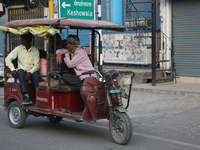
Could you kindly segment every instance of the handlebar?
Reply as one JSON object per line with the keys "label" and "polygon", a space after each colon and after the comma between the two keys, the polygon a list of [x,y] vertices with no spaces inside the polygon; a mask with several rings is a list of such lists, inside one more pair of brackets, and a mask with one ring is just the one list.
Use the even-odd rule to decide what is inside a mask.
{"label": "handlebar", "polygon": [[94,70],[92,70],[82,73],[82,75],[87,75],[88,73],[91,77],[91,74],[97,73],[101,78],[105,77],[106,78],[111,78],[109,77],[116,78],[117,78],[119,74],[119,73],[123,73],[128,74],[126,73],[131,73],[133,77],[135,74],[135,73],[131,71],[121,71],[111,70],[107,71],[104,73],[102,73],[98,71]]}
{"label": "handlebar", "polygon": [[89,75],[94,74],[95,70],[90,70],[90,71],[82,73],[82,75],[84,75],[91,74]]}
{"label": "handlebar", "polygon": [[90,71],[82,73],[82,75],[87,75],[88,73],[91,77],[91,74],[97,73],[102,79],[103,75],[98,71],[94,70],[90,70]]}

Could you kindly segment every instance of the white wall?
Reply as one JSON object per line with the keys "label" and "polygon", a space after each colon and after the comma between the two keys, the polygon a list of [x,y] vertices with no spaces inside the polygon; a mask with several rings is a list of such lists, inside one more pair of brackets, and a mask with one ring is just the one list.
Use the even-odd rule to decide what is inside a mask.
{"label": "white wall", "polygon": [[[171,67],[171,40],[168,39],[172,39],[172,37],[171,33],[172,33],[171,29],[172,24],[171,19],[171,0],[160,0],[160,9],[161,25],[161,32],[162,30],[161,37],[161,47],[160,60],[170,60],[170,62],[165,62],[161,64],[161,68],[166,69],[172,68]],[[163,48],[163,41],[164,43],[164,50]],[[163,35],[163,32],[164,33],[164,37]]]}

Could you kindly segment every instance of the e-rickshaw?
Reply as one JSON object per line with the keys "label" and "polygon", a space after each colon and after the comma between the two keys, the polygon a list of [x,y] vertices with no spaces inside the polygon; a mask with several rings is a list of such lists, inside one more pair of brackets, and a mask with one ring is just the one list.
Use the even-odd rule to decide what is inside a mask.
{"label": "e-rickshaw", "polygon": [[[126,112],[129,105],[131,91],[132,81],[134,74],[133,72],[128,72],[132,74],[129,90],[129,95],[126,107],[123,106],[121,95],[124,90],[120,88],[117,78],[120,72],[113,70],[103,72],[102,68],[99,64],[99,70],[91,70],[82,74],[90,74],[98,73],[98,79],[91,77],[85,79],[81,88],[74,87],[63,84],[61,77],[60,70],[56,69],[55,57],[56,59],[56,46],[54,46],[54,54],[50,56],[50,43],[49,45],[50,36],[53,36],[59,30],[61,31],[65,29],[69,30],[72,29],[77,29],[77,35],[79,30],[90,30],[92,34],[91,46],[92,46],[91,60],[94,66],[95,32],[101,39],[98,29],[121,31],[121,32],[126,31],[124,27],[110,22],[94,20],[87,20],[63,18],[55,18],[51,19],[37,19],[14,21],[8,22],[4,24],[4,27],[0,27],[0,30],[4,31],[4,56],[6,57],[8,52],[7,45],[7,34],[23,34],[30,32],[35,36],[41,37],[45,38],[47,57],[47,81],[40,86],[40,82],[34,90],[33,83],[28,83],[28,93],[33,101],[33,105],[22,105],[23,100],[19,84],[16,79],[12,82],[8,82],[9,67],[8,69],[5,65],[4,77],[5,75],[4,88],[4,104],[5,108],[8,112],[8,118],[12,127],[16,128],[20,128],[24,125],[28,115],[39,116],[46,116],[53,123],[59,123],[64,118],[68,118],[73,119],[77,122],[86,121],[90,123],[96,123],[97,120],[102,119],[109,119],[109,128],[113,141],[119,144],[127,144],[131,139],[133,130],[131,121]],[[52,81],[57,80],[57,85],[52,86]],[[99,48],[101,49],[101,43],[99,39]],[[56,35],[53,40],[56,41]],[[45,76],[40,75],[37,78]]]}

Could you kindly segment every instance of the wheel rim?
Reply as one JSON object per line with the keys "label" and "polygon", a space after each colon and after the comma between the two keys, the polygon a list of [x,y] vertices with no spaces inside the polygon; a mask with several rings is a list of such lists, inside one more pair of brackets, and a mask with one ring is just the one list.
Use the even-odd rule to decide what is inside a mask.
{"label": "wheel rim", "polygon": [[122,120],[119,118],[117,118],[116,121],[116,130],[113,130],[114,134],[119,138],[124,137],[125,132],[124,128],[124,124],[123,120]]}
{"label": "wheel rim", "polygon": [[21,118],[21,112],[19,107],[13,106],[12,106],[9,113],[9,117],[12,124],[17,125],[19,122]]}

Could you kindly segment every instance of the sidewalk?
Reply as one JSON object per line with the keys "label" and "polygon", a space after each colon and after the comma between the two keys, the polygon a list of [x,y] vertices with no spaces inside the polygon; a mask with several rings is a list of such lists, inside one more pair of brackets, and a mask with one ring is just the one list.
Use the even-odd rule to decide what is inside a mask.
{"label": "sidewalk", "polygon": [[[177,81],[176,85],[174,81],[170,82],[156,83],[156,86],[152,86],[152,83],[140,83],[133,81],[132,87],[132,91],[136,91],[156,93],[166,94],[175,95],[191,96],[195,96],[200,97],[200,83],[194,82],[183,81],[177,80]],[[139,78],[141,74],[142,73],[151,73],[151,69],[149,68],[136,68],[132,67],[114,66],[104,66],[104,71],[114,69],[118,71],[132,71],[136,73],[137,74],[137,78],[136,76],[132,79]],[[97,67],[96,68],[97,70]]]}
{"label": "sidewalk", "polygon": [[200,84],[198,83],[179,82],[178,81],[175,85],[175,82],[166,82],[164,83],[156,83],[156,86],[152,86],[152,83],[147,83],[141,84],[133,83],[132,87],[132,91],[142,91],[146,92],[157,93],[175,95],[193,96],[195,96],[200,97]]}

